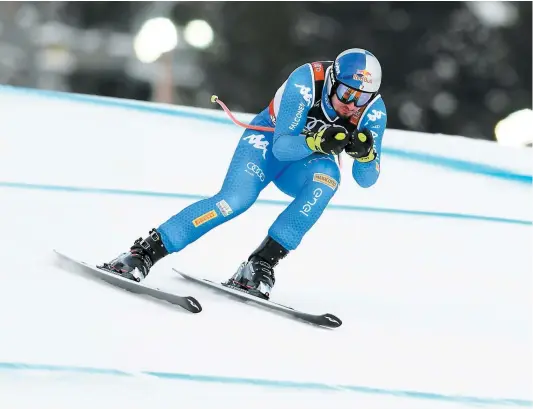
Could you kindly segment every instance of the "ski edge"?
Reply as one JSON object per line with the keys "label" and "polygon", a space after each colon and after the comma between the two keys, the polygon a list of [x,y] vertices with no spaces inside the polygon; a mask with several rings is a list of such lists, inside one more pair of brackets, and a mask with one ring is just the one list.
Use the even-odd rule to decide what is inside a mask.
{"label": "ski edge", "polygon": [[230,287],[224,286],[220,283],[217,283],[210,280],[192,275],[173,268],[172,270],[186,279],[233,296],[241,299],[250,301],[271,309],[286,313],[290,315],[294,318],[298,318],[312,324],[318,325],[330,328],[339,328],[342,324],[342,320],[331,313],[317,314],[308,313],[294,308],[271,301],[263,300]]}
{"label": "ski edge", "polygon": [[[189,296],[183,296],[141,284],[107,272],[84,261],[79,260],[68,255],[57,249],[53,249],[54,253],[60,257],[80,267],[84,267],[93,270],[97,269],[102,276],[103,277],[98,277],[96,274],[92,274],[91,277],[106,282],[111,285],[121,289],[125,291],[129,291],[133,293],[141,294],[166,302],[176,305],[192,313],[198,313],[202,312],[203,308],[200,302],[195,297]],[[105,276],[115,280],[124,282],[131,287],[143,288],[152,291],[166,294],[172,297],[175,302],[172,302],[166,299],[156,297],[146,292],[137,292],[108,281],[104,277]]]}

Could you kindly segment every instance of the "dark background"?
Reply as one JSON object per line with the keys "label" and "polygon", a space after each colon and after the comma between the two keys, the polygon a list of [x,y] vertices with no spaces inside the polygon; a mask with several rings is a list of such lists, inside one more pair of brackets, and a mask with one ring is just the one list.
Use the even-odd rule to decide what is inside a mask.
{"label": "dark background", "polygon": [[[19,2],[38,11],[37,25],[52,21],[76,29],[76,33],[94,31],[127,37],[134,35],[143,19],[158,8],[180,28],[193,19],[204,19],[211,25],[215,34],[213,45],[204,50],[184,46],[172,53],[171,64],[175,74],[171,83],[171,103],[213,108],[208,96],[216,93],[232,110],[254,113],[264,108],[286,77],[300,64],[313,60],[332,59],[344,49],[355,47],[368,49],[379,58],[383,71],[382,94],[388,110],[388,127],[493,140],[495,124],[511,113],[532,106],[532,2],[224,2],[170,2],[162,6],[157,2],[47,2],[43,5],[31,2]],[[123,59],[108,58],[102,53],[84,61],[74,45],[58,39],[56,46],[69,52],[78,63],[50,79],[31,82],[32,73],[24,81],[18,73],[1,82],[141,100],[156,100],[154,75],[131,62],[131,54]],[[126,40],[119,47],[130,47]],[[19,5],[11,8],[20,14]]]}

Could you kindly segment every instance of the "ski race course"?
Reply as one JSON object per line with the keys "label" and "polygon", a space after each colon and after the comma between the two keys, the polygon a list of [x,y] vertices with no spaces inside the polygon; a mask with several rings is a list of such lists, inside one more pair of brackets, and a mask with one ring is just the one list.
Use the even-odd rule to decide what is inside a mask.
{"label": "ski race course", "polygon": [[[250,210],[155,265],[145,283],[180,295],[194,296],[204,308],[196,315],[171,304],[136,295],[79,274],[61,262],[54,248],[92,264],[107,261],[192,202],[217,193],[242,130],[231,122],[220,109],[206,110],[0,86],[2,129],[0,133],[0,218],[2,266],[0,275],[0,409],[161,408],[378,408],[383,409],[532,407],[532,278],[531,152],[465,138],[388,130],[385,134],[380,181],[370,189],[359,188],[351,177],[351,160],[345,155],[341,185],[331,204],[298,249],[280,263],[272,300],[315,313],[331,312],[342,319],[342,327],[330,329],[309,325],[199,286],[175,273],[172,268],[220,282],[228,278],[264,237],[271,223],[291,200],[271,184]],[[240,114],[238,119],[247,122],[252,116]],[[338,253],[339,258],[321,256]]]}

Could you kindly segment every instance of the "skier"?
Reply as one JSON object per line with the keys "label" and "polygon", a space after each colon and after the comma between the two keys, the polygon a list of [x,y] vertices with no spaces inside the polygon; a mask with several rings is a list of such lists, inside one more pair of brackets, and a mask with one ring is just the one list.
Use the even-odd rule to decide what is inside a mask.
{"label": "skier", "polygon": [[268,106],[251,121],[251,125],[273,127],[274,131],[269,132],[246,129],[238,143],[220,191],[213,196],[193,203],[151,231],[145,239],[138,238],[128,251],[99,267],[129,279],[140,281],[146,277],[154,264],[169,254],[178,252],[214,228],[240,215],[252,206],[263,189],[272,182],[283,192],[295,199],[284,209],[270,227],[267,236],[224,284],[268,300],[275,282],[274,267],[291,251],[296,249],[304,236],[317,221],[338,189],[340,182],[340,171],[334,157],[344,152],[353,158],[352,175],[360,187],[367,188],[376,183],[380,172],[380,156],[382,139],[386,126],[386,108],[379,91],[382,74],[378,59],[365,49],[353,48],[340,53],[334,61],[321,61],[304,64],[295,69],[277,91]]}

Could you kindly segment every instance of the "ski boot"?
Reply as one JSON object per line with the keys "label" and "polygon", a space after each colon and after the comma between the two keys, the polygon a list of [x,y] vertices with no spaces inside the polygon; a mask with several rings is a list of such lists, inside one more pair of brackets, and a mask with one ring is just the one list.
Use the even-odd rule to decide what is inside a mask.
{"label": "ski boot", "polygon": [[121,254],[110,262],[97,267],[104,270],[121,276],[125,278],[139,282],[147,276],[152,266],[159,260],[169,254],[164,245],[158,232],[153,228],[146,239],[139,238],[134,242],[129,251]]}
{"label": "ski boot", "polygon": [[285,248],[268,236],[267,236],[257,249],[249,256],[248,261],[242,263],[235,274],[228,280],[223,285],[242,290],[250,294],[266,300],[269,300],[272,289],[275,283],[275,277],[273,268],[277,265],[280,260],[286,256],[288,252]]}

